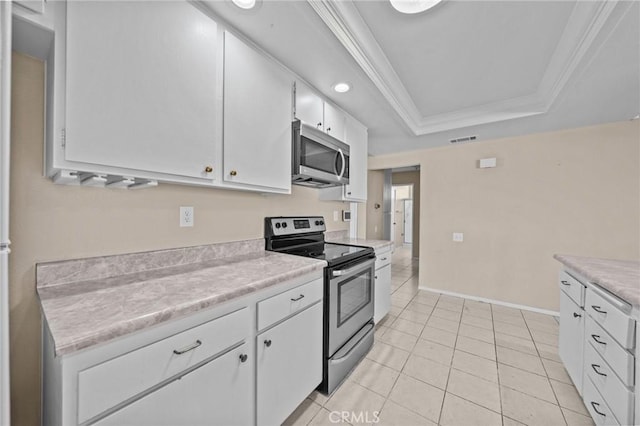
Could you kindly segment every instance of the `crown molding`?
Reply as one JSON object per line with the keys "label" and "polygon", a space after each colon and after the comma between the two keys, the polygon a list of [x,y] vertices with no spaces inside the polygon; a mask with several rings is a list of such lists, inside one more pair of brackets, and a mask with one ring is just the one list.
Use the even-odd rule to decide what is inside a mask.
{"label": "crown molding", "polygon": [[[369,28],[352,1],[308,0],[310,5],[371,80],[410,130],[417,136],[449,130],[513,119],[546,113],[554,103],[580,64],[596,53],[597,49],[590,48],[613,14],[614,10],[620,9],[622,17],[630,8],[631,3],[615,0],[592,2],[577,1],[536,91],[528,95],[471,107],[450,112],[423,117],[413,100]],[[608,29],[613,31],[615,25]]]}

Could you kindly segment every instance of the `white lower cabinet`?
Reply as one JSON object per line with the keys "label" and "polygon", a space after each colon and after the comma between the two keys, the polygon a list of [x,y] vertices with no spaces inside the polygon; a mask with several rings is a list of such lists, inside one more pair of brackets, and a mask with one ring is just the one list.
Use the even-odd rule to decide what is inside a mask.
{"label": "white lower cabinet", "polygon": [[560,291],[560,323],[559,354],[564,364],[567,371],[579,393],[582,394],[584,343],[584,333],[585,321],[584,310],[577,305],[564,291]]}
{"label": "white lower cabinet", "polygon": [[391,306],[391,251],[385,251],[381,253],[376,253],[377,255],[375,266],[374,297],[374,323],[378,323],[389,311]]}
{"label": "white lower cabinet", "polygon": [[[581,394],[585,405],[597,426],[638,424],[636,409],[637,404],[636,381],[633,376],[637,373],[635,351],[638,343],[634,336],[636,332],[636,322],[631,316],[631,305],[605,290],[570,271],[563,271],[560,276],[560,319],[559,354],[569,375]],[[584,310],[575,302],[584,300]]]}
{"label": "white lower cabinet", "polygon": [[257,336],[257,425],[277,425],[282,423],[295,409],[322,381],[322,322],[323,314],[322,303],[318,302],[312,306]]}
{"label": "white lower cabinet", "polygon": [[129,425],[168,426],[187,425],[191,426],[202,425],[246,425],[251,424],[250,412],[247,408],[251,405],[251,370],[249,366],[250,359],[247,353],[247,345],[243,344],[161,387],[142,398],[106,417],[94,424],[102,426],[111,425],[116,426]]}

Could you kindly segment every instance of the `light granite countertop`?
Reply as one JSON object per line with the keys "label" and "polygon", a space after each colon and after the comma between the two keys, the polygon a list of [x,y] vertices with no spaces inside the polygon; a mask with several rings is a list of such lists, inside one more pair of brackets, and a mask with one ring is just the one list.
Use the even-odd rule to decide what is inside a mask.
{"label": "light granite countertop", "polygon": [[572,269],[583,276],[592,283],[596,284],[630,304],[636,309],[640,308],[640,261],[635,261],[615,260],[555,254],[554,258],[569,268]]}
{"label": "light granite countertop", "polygon": [[43,313],[54,341],[56,355],[65,355],[176,318],[181,317],[324,268],[327,262],[314,259],[264,251],[264,239],[246,242],[231,243],[172,250],[37,264],[37,288]]}
{"label": "light granite countertop", "polygon": [[327,242],[331,243],[346,244],[369,247],[374,248],[372,249],[377,250],[389,248],[393,248],[393,242],[389,240],[373,240],[367,239],[349,238],[348,231],[336,231],[329,233],[327,233],[325,238]]}

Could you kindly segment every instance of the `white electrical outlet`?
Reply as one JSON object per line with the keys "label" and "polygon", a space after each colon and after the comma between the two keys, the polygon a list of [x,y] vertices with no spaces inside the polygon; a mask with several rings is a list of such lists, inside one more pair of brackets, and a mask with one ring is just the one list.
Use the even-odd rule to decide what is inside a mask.
{"label": "white electrical outlet", "polygon": [[453,238],[452,238],[454,242],[463,242],[464,234],[462,233],[455,233],[454,231],[453,236]]}
{"label": "white electrical outlet", "polygon": [[193,227],[194,225],[194,208],[192,207],[180,207],[180,227]]}

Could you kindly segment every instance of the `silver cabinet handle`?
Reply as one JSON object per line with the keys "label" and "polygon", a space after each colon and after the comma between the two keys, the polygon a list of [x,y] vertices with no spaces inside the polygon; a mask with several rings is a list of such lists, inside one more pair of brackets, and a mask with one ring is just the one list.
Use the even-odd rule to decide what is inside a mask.
{"label": "silver cabinet handle", "polygon": [[591,305],[592,309],[599,313],[603,314],[607,314],[607,311],[605,311],[601,310],[601,307],[596,305]]}
{"label": "silver cabinet handle", "polygon": [[240,361],[243,363],[247,361],[248,357],[248,355],[246,354],[241,354],[239,357]]}
{"label": "silver cabinet handle", "polygon": [[273,342],[269,339],[268,339],[264,341],[264,343],[266,347],[270,347],[272,343]]}
{"label": "silver cabinet handle", "polygon": [[590,402],[595,412],[600,415],[606,417],[606,414],[599,411],[599,410],[596,408],[600,406],[600,404],[592,401]]}
{"label": "silver cabinet handle", "polygon": [[181,355],[195,349],[200,346],[201,346],[202,342],[199,340],[195,340],[197,341],[193,344],[189,346],[179,350],[173,350],[173,353],[177,355]]}
{"label": "silver cabinet handle", "polygon": [[574,312],[573,315],[574,318],[581,317],[582,317],[582,315]]}
{"label": "silver cabinet handle", "polygon": [[299,297],[295,298],[291,298],[290,300],[296,302],[294,301],[298,301],[302,299],[303,297],[304,299],[304,295],[302,293]]}
{"label": "silver cabinet handle", "polygon": [[318,130],[322,125],[322,122],[318,122],[316,126]]}
{"label": "silver cabinet handle", "polygon": [[593,334],[591,335],[593,339],[593,340],[600,344],[605,345],[608,343],[599,340],[600,336],[598,335]]}
{"label": "silver cabinet handle", "polygon": [[598,370],[599,367],[600,369],[600,365],[595,364],[591,364],[593,370],[599,375],[606,377],[608,375],[604,373],[603,373]]}
{"label": "silver cabinet handle", "polygon": [[566,286],[570,286],[571,284],[568,282],[564,280],[562,280],[561,283]]}
{"label": "silver cabinet handle", "polygon": [[387,259],[387,257],[383,258],[382,257],[381,261],[386,261]]}
{"label": "silver cabinet handle", "polygon": [[326,130],[327,134],[328,133],[331,131],[331,127],[328,127]]}

